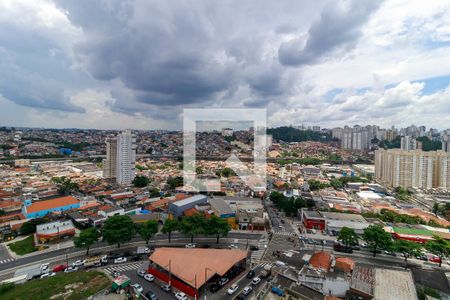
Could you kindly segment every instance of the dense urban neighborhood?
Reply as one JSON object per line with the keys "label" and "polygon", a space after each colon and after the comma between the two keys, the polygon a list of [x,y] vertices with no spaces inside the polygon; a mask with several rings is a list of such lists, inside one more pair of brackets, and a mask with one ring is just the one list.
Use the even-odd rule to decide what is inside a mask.
{"label": "dense urban neighborhood", "polygon": [[[175,298],[182,299],[205,297],[213,299],[273,299],[286,297],[305,299],[422,299],[426,296],[444,299],[450,295],[448,279],[450,242],[449,228],[450,164],[449,130],[441,132],[423,127],[384,130],[377,126],[325,129],[310,127],[269,128],[266,140],[267,172],[266,190],[252,190],[225,160],[232,152],[251,166],[253,129],[234,131],[231,127],[218,131],[197,133],[196,172],[201,179],[219,179],[220,189],[213,191],[197,191],[183,182],[182,137],[181,132],[149,131],[52,130],[2,127],[0,133],[3,156],[0,166],[1,286],[2,299],[22,299],[22,285],[29,288],[43,282],[36,295],[39,299],[58,297],[77,299],[88,296],[157,299]],[[436,148],[423,150],[424,141]],[[53,292],[44,288],[49,284],[57,286]]]}

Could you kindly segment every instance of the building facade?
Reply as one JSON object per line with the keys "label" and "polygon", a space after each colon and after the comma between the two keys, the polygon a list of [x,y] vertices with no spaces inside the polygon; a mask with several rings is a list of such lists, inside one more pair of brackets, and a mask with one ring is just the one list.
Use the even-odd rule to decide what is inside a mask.
{"label": "building facade", "polygon": [[394,187],[399,187],[408,188],[408,187],[429,189],[434,188],[439,188],[450,189],[449,172],[450,153],[446,153],[441,151],[429,151],[392,149],[386,150],[382,149],[375,152],[375,177],[384,183]]}
{"label": "building facade", "polygon": [[106,140],[106,158],[103,162],[103,178],[115,178],[117,183],[123,185],[130,185],[135,176],[136,145],[136,140],[135,136],[129,129],[119,134],[115,137],[111,137]]}

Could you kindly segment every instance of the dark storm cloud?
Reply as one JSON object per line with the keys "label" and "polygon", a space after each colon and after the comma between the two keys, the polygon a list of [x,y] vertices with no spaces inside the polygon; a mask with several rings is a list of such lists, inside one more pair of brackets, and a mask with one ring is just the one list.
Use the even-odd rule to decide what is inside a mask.
{"label": "dark storm cloud", "polygon": [[[200,105],[229,96],[229,101],[241,101],[232,99],[239,88],[248,88],[251,97],[262,100],[250,101],[252,107],[257,102],[268,102],[276,96],[289,94],[292,81],[285,68],[281,66],[276,55],[277,45],[273,45],[274,53],[271,57],[263,57],[272,38],[276,43],[279,36],[304,26],[301,22],[308,18],[304,17],[296,24],[284,15],[291,13],[285,8],[290,7],[300,15],[318,11],[313,5],[306,8],[301,2],[293,1],[289,5],[266,2],[264,6],[258,5],[254,2],[243,3],[239,1],[226,4],[203,2],[126,1],[98,1],[94,4],[90,1],[57,1],[58,5],[67,12],[67,16],[74,25],[83,29],[85,38],[77,44],[75,51],[77,59],[95,79],[120,83],[129,98],[116,98],[115,105],[131,113],[135,110],[137,102],[160,106]],[[131,102],[128,110],[125,102]]]}
{"label": "dark storm cloud", "polygon": [[353,47],[361,36],[361,28],[368,20],[371,14],[377,10],[382,1],[362,0],[353,0],[351,1],[338,3],[334,2],[329,3],[323,10],[318,19],[313,23],[309,29],[307,38],[302,37],[298,37],[288,42],[283,43],[279,49],[279,59],[282,64],[288,66],[296,66],[315,63],[325,56],[337,50],[347,49]]}

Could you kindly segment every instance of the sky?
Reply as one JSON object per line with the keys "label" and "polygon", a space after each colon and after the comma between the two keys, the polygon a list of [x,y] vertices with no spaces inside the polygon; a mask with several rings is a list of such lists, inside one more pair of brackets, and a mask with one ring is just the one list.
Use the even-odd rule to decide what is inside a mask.
{"label": "sky", "polygon": [[383,127],[417,125],[441,129],[450,128],[450,2],[435,0],[360,0],[346,1],[324,0],[286,0],[282,1],[246,0],[211,1],[89,0],[66,1],[50,0],[0,0],[0,126],[16,126],[61,128],[136,129],[181,129],[184,108],[266,108],[269,126],[300,125],[319,125],[323,127],[376,124]]}

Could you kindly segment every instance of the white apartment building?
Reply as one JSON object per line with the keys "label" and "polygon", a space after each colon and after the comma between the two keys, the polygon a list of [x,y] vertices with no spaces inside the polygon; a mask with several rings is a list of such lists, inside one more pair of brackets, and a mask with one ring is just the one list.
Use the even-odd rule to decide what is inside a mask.
{"label": "white apartment building", "polygon": [[106,140],[106,148],[107,156],[103,163],[103,178],[116,178],[116,182],[122,185],[126,185],[131,184],[135,176],[135,168],[136,152],[135,137],[129,129],[119,134],[115,137],[111,137]]}
{"label": "white apartment building", "polygon": [[417,144],[416,139],[410,136],[404,136],[402,137],[401,138],[401,149],[404,150],[416,150],[417,148]]}
{"label": "white apartment building", "polygon": [[446,189],[450,189],[450,153],[445,153],[441,151],[429,151],[392,149],[387,150],[382,149],[375,151],[375,177],[379,180],[391,186],[407,188],[409,187],[430,189],[439,187]]}
{"label": "white apartment building", "polygon": [[117,156],[116,175],[116,179],[117,183],[124,185],[131,184],[135,176],[136,145],[136,140],[135,135],[132,134],[131,130],[126,130],[117,136]]}

